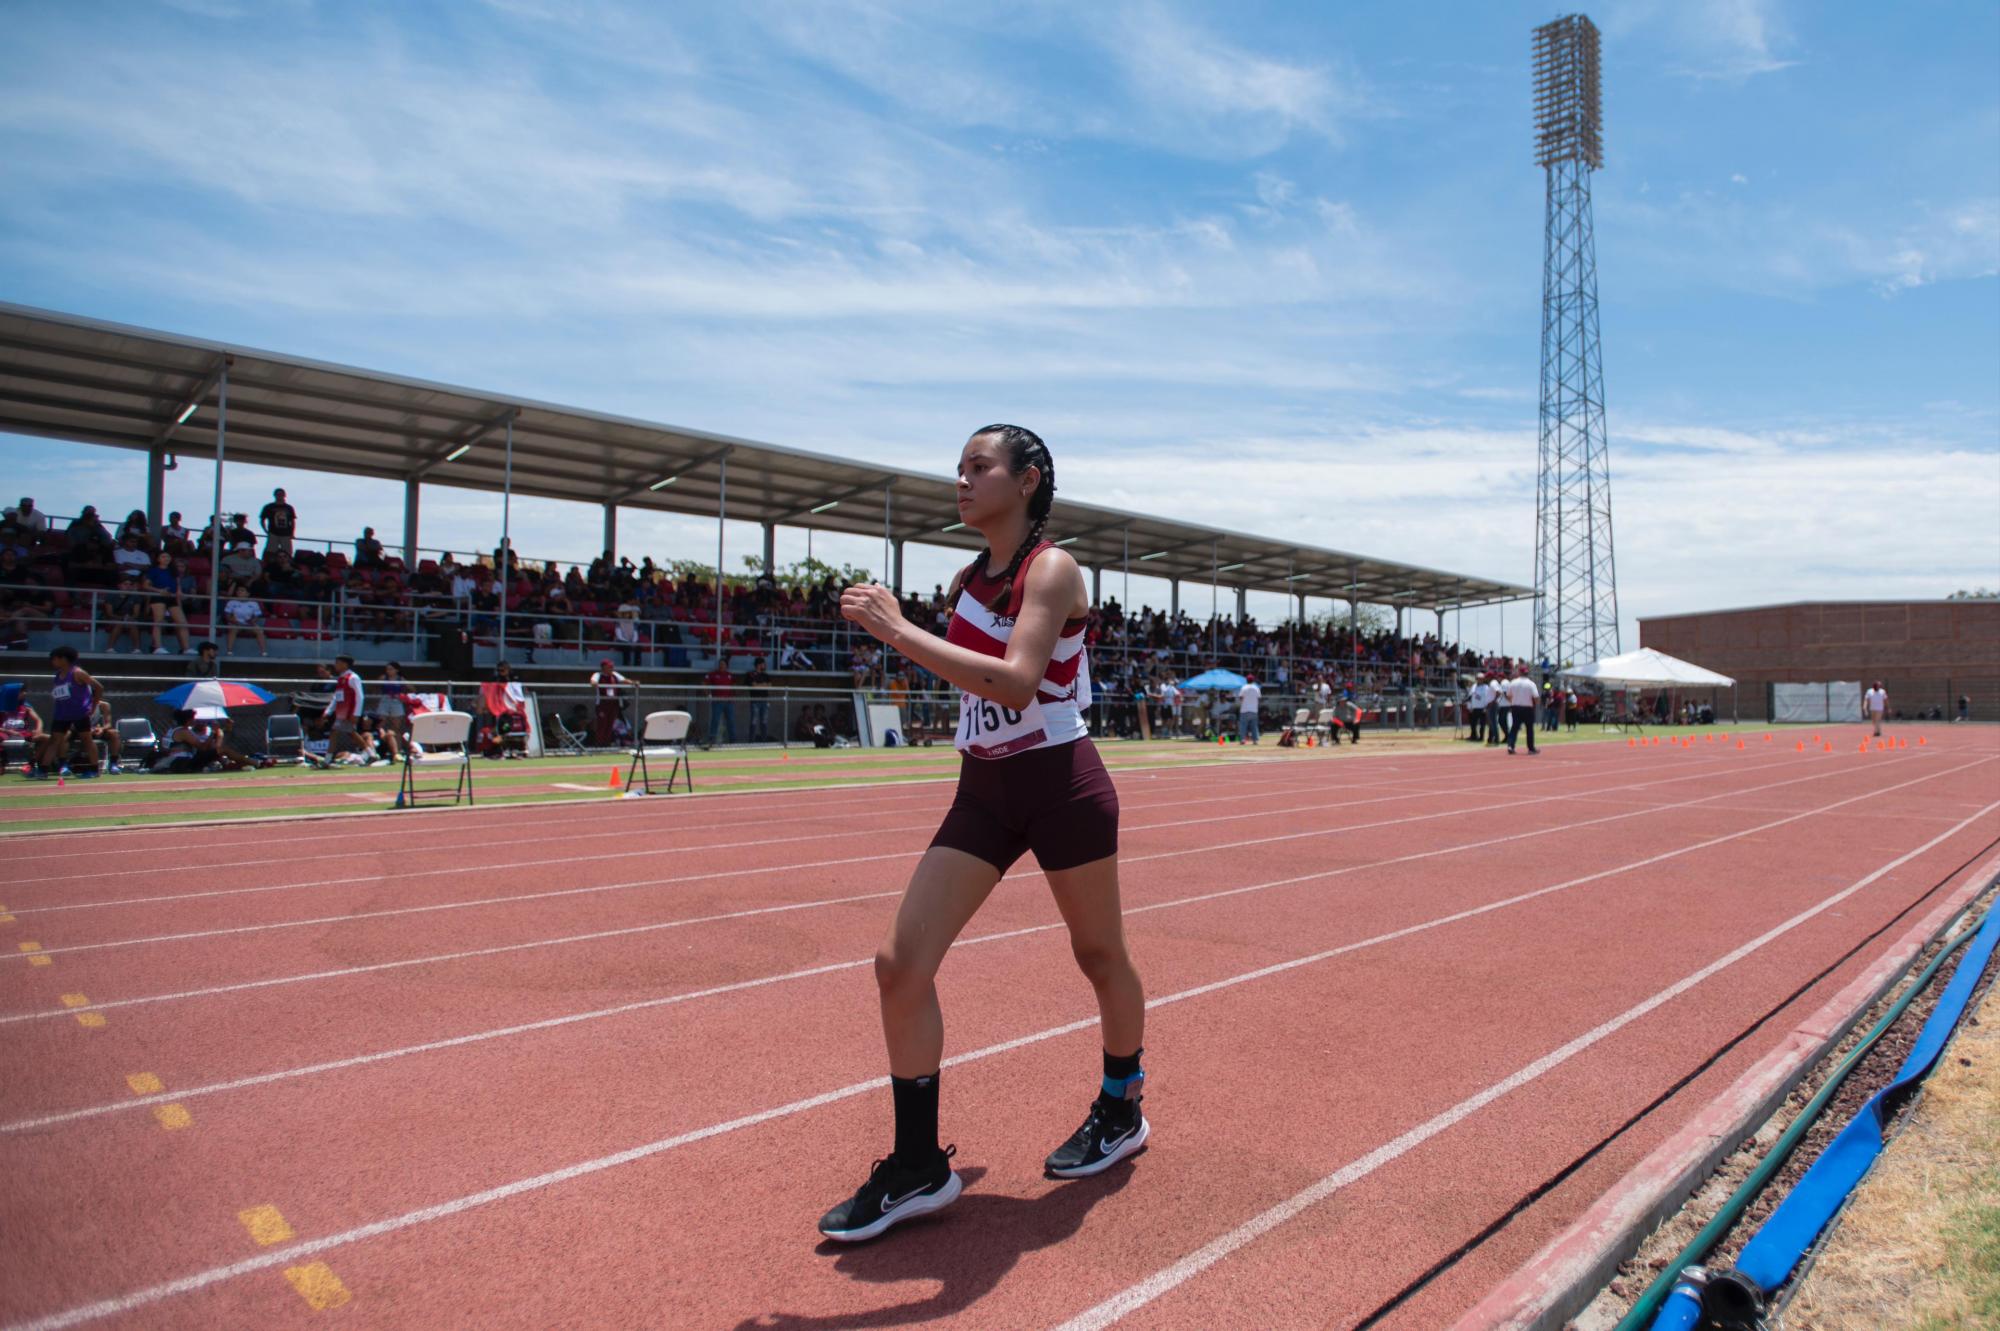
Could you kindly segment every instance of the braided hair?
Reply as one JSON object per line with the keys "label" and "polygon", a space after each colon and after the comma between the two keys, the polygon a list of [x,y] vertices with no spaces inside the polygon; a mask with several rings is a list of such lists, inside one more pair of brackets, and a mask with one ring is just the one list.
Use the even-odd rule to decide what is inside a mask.
{"label": "braided hair", "polygon": [[[1040,470],[1040,483],[1028,500],[1029,529],[1025,538],[997,579],[1001,585],[994,598],[986,603],[987,608],[997,613],[1003,612],[1011,595],[1013,581],[1027,555],[1042,540],[1056,491],[1052,458],[1046,445],[1040,437],[1026,428],[1007,424],[994,424],[975,431],[972,437],[995,436],[1005,453],[1010,474],[1020,476],[1031,466]],[[982,575],[992,551],[982,548],[968,572],[967,580]]]}

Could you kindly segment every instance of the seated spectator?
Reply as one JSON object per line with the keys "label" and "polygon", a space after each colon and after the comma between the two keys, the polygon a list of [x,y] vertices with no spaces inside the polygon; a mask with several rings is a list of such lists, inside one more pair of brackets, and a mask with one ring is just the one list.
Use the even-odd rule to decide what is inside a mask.
{"label": "seated spectator", "polygon": [[159,547],[150,528],[150,523],[145,511],[136,509],[130,512],[127,517],[120,525],[116,534],[120,543],[128,535],[136,536],[149,555]]}
{"label": "seated spectator", "polygon": [[141,627],[150,621],[152,596],[140,574],[128,573],[122,576],[115,594],[98,598],[99,620],[108,630],[107,652],[118,652],[121,639],[128,637],[135,652],[144,651],[140,638]]}
{"label": "seated spectator", "polygon": [[239,546],[229,549],[221,561],[220,567],[224,577],[229,580],[248,584],[263,575],[264,565],[256,554],[254,546]]}
{"label": "seated spectator", "polygon": [[39,537],[49,530],[48,518],[36,508],[34,498],[23,496],[15,507],[5,509],[0,515],[13,522],[32,537]]}
{"label": "seated spectator", "polygon": [[174,625],[179,641],[179,651],[184,654],[190,650],[190,639],[180,583],[173,566],[173,559],[163,550],[155,558],[153,567],[146,574],[149,593],[147,609],[152,624],[154,655],[169,654],[162,641],[162,629],[169,621]]}
{"label": "seated spectator", "polygon": [[11,553],[19,559],[27,559],[32,553],[35,540],[34,536],[23,528],[12,517],[0,521],[0,552]]}
{"label": "seated spectator", "polygon": [[213,641],[204,640],[196,644],[194,658],[184,665],[184,673],[187,677],[197,679],[211,679],[219,677],[219,665],[217,645]]}
{"label": "seated spectator", "polygon": [[42,719],[28,701],[17,685],[8,687],[17,705],[0,712],[0,741],[6,741],[0,748],[0,770],[4,770],[8,746],[27,745],[24,769],[31,771],[36,769],[36,756],[46,737]]}
{"label": "seated spectator", "polygon": [[66,572],[71,582],[78,585],[98,587],[111,585],[115,569],[113,555],[116,545],[98,517],[95,507],[86,505],[78,517],[71,522],[67,530],[68,546],[65,558]]}
{"label": "seated spectator", "polygon": [[252,766],[248,758],[226,743],[218,726],[211,722],[199,719],[193,709],[180,709],[174,715],[174,723],[168,734],[162,753],[155,761],[151,770],[157,773],[182,774],[202,771],[212,767],[221,766],[233,771]]}
{"label": "seated spectator", "polygon": [[810,658],[804,650],[794,642],[787,641],[781,648],[778,666],[780,670],[800,670],[809,671],[815,668]]}
{"label": "seated spectator", "polygon": [[627,665],[635,664],[639,658],[642,642],[638,622],[639,606],[629,601],[618,606],[612,632],[612,640],[616,644],[621,662]]}
{"label": "seated spectator", "polygon": [[105,771],[107,775],[118,774],[121,765],[123,740],[118,730],[108,699],[100,697],[93,709],[91,716],[90,737],[92,742],[104,744],[107,757]]}
{"label": "seated spectator", "polygon": [[496,665],[494,679],[481,685],[481,711],[476,721],[478,746],[485,757],[492,759],[525,756],[527,715],[525,692],[512,675],[510,665],[503,660]]}
{"label": "seated spectator", "polygon": [[170,513],[161,534],[161,545],[171,553],[181,557],[192,554],[195,548],[191,534],[182,519],[182,515],[178,510]]}
{"label": "seated spectator", "polygon": [[356,566],[360,568],[377,568],[383,565],[382,545],[375,535],[375,529],[371,527],[364,527],[362,534],[354,543]]}
{"label": "seated spectator", "polygon": [[246,549],[254,554],[257,544],[256,534],[249,528],[247,514],[237,513],[232,515],[229,526],[224,529],[222,536],[222,547],[225,554],[233,550]]}
{"label": "seated spectator", "polygon": [[153,558],[143,546],[137,534],[127,532],[121,538],[113,556],[115,567],[120,574],[130,573],[141,576],[153,562]]}
{"label": "seated spectator", "polygon": [[240,633],[247,631],[254,634],[262,656],[269,656],[264,626],[264,610],[262,604],[251,596],[246,586],[239,581],[231,588],[230,599],[223,605],[223,615],[227,624],[224,651],[233,655],[236,641]]}

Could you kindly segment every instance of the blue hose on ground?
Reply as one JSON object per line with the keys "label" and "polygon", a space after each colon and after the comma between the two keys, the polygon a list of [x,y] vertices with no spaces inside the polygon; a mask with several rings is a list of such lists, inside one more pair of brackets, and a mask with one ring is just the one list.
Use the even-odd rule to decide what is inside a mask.
{"label": "blue hose on ground", "polygon": [[1760,1325],[1767,1298],[1779,1289],[1883,1149],[1885,1125],[1897,1098],[1927,1077],[1962,1016],[1973,991],[2000,942],[2000,908],[1989,912],[1894,1079],[1876,1093],[1819,1157],[1745,1247],[1734,1270],[1709,1272],[1693,1266],[1684,1271],[1652,1325],[1652,1331],[1692,1331],[1706,1315],[1718,1327],[1747,1329]]}

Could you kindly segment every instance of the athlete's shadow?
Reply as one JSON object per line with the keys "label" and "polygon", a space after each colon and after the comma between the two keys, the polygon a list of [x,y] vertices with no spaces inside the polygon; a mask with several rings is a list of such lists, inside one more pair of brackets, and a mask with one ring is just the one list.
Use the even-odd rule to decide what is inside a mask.
{"label": "athlete's shadow", "polygon": [[924,1300],[863,1312],[824,1316],[776,1312],[743,1320],[736,1331],[854,1331],[925,1323],[960,1313],[988,1294],[1026,1253],[1072,1238],[1092,1206],[1122,1189],[1131,1179],[1132,1165],[1128,1160],[1097,1176],[1062,1184],[1044,1197],[1033,1200],[972,1192],[987,1170],[975,1165],[959,1171],[969,1191],[940,1215],[907,1223],[874,1242],[852,1245],[823,1241],[817,1251],[834,1257],[834,1268],[844,1276],[865,1282],[938,1281],[943,1286]]}

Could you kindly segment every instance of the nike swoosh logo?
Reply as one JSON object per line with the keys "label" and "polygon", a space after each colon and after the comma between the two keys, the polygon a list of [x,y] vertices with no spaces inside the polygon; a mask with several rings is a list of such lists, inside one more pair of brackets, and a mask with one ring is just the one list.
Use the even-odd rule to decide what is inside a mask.
{"label": "nike swoosh logo", "polygon": [[1133,1134],[1136,1129],[1130,1129],[1125,1133],[1114,1139],[1106,1140],[1100,1143],[1099,1151],[1101,1156],[1108,1156],[1119,1145]]}
{"label": "nike swoosh logo", "polygon": [[894,1198],[886,1196],[882,1199],[881,1210],[885,1214],[897,1206],[927,1191],[926,1187],[920,1187],[901,1197]]}

